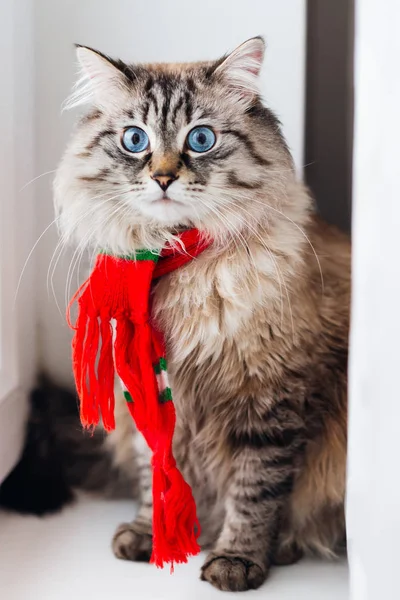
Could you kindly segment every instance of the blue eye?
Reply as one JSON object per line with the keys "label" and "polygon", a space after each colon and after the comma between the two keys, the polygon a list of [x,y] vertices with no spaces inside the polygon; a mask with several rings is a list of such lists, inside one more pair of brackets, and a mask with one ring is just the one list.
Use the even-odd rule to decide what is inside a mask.
{"label": "blue eye", "polygon": [[200,126],[196,127],[190,131],[187,137],[187,145],[189,149],[195,152],[200,153],[205,152],[211,149],[214,145],[216,140],[216,136],[214,132],[210,127]]}
{"label": "blue eye", "polygon": [[134,153],[138,153],[146,150],[149,144],[149,140],[148,136],[144,130],[138,127],[128,127],[124,132],[122,138],[122,144],[125,149],[130,152]]}

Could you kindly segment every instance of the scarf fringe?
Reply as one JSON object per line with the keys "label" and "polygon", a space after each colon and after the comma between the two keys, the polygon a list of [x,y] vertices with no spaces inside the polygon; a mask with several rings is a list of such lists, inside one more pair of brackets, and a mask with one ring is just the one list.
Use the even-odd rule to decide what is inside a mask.
{"label": "scarf fringe", "polygon": [[[200,550],[197,539],[200,528],[196,515],[195,506],[190,486],[186,483],[176,466],[172,467],[166,471],[157,465],[157,461],[153,459],[153,530],[154,538],[151,562],[161,569],[165,563],[172,563],[171,570],[173,570],[173,563],[186,563],[189,556],[195,556]],[[154,501],[163,494],[165,500],[161,503]]]}

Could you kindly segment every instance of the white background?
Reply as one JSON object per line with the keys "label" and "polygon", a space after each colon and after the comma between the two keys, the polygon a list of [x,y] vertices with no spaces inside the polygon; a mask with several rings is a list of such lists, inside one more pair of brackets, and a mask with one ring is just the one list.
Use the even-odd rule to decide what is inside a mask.
{"label": "white background", "polygon": [[[180,0],[135,1],[131,0],[35,0],[36,126],[36,174],[40,174],[55,169],[70,134],[77,113],[60,115],[60,107],[67,96],[75,79],[76,63],[73,42],[88,45],[128,61],[184,61],[216,58],[250,37],[260,34],[265,35],[268,46],[265,67],[262,74],[262,91],[268,103],[282,119],[284,130],[298,165],[302,165],[305,76],[305,0],[291,0],[287,2],[272,0],[203,0],[199,3]],[[54,229],[44,236],[38,250],[39,277],[37,285],[40,326],[41,360],[51,374],[61,381],[70,381],[71,373],[69,356],[70,334],[65,324],[64,315],[59,313],[53,297],[46,292],[46,280],[48,265],[57,241],[57,235]],[[53,215],[50,185],[52,175],[44,176],[35,184],[38,212],[38,235],[52,221]],[[64,293],[70,257],[70,253],[59,264],[54,277],[55,290],[62,314],[65,307]]]}
{"label": "white background", "polygon": [[399,562],[400,516],[399,446],[400,406],[399,372],[400,368],[400,254],[399,246],[400,214],[399,174],[400,98],[399,62],[400,58],[400,5],[398,0],[387,0],[384,5],[373,0],[358,2],[356,13],[356,78],[353,222],[353,296],[350,365],[350,431],[347,522],[351,573],[352,600],[398,600],[400,596]]}
{"label": "white background", "polygon": [[0,2],[0,51],[2,58],[0,64],[0,292],[0,481],[18,458],[24,433],[23,428],[26,411],[26,391],[32,384],[35,370],[37,354],[36,339],[35,256],[31,260],[19,287],[18,295],[15,303],[15,292],[24,263],[35,241],[36,231],[35,215],[36,211],[34,191],[29,187],[21,191],[24,184],[34,176],[34,125],[33,111],[34,101],[33,16],[31,0],[20,0],[15,4],[7,0]]}

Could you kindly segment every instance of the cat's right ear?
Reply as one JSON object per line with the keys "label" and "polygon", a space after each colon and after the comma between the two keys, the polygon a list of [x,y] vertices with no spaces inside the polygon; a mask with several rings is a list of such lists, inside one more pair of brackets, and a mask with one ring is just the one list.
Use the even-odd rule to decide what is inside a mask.
{"label": "cat's right ear", "polygon": [[74,87],[71,95],[64,104],[63,109],[70,109],[78,106],[90,103],[106,110],[115,104],[116,98],[120,98],[121,93],[126,93],[128,89],[129,80],[127,76],[128,67],[119,61],[115,61],[94,49],[76,44],[76,52],[78,60],[80,72],[80,76]]}

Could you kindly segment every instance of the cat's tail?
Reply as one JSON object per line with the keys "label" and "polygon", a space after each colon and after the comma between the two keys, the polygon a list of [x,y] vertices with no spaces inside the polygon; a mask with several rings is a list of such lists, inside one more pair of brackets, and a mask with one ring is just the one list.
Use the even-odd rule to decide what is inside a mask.
{"label": "cat's tail", "polygon": [[42,376],[38,385],[32,392],[30,398],[30,413],[26,428],[26,436],[24,450],[19,462],[0,487],[0,506],[23,513],[30,513],[40,515],[57,511],[74,499],[76,489],[112,498],[134,498],[136,485],[133,473],[128,473],[114,464],[112,454],[106,442],[106,433],[100,429],[92,433],[83,430],[79,420],[76,396],[70,391],[54,384]]}

